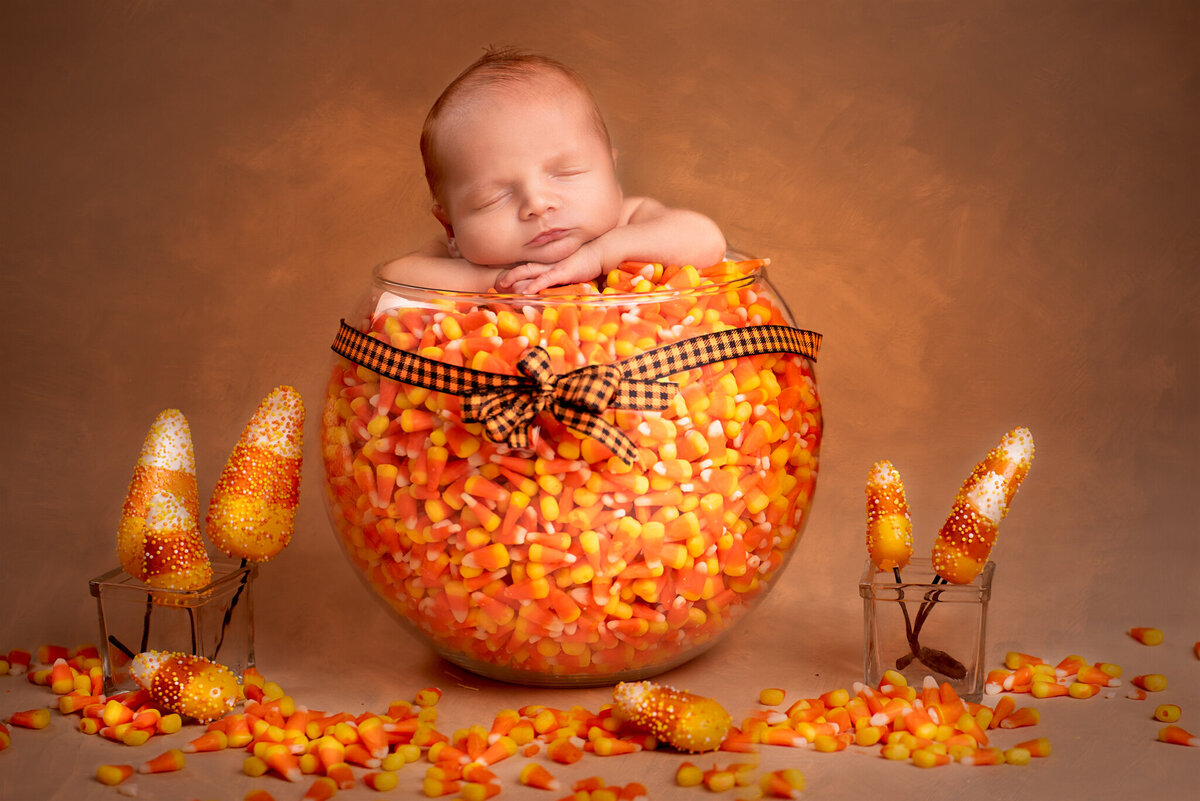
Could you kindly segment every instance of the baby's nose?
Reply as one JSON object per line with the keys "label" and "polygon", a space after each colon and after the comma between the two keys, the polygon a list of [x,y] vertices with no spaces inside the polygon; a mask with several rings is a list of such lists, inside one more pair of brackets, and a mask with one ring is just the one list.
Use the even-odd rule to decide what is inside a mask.
{"label": "baby's nose", "polygon": [[531,188],[526,194],[522,208],[522,214],[525,218],[540,216],[558,207],[559,203],[557,196],[546,188],[542,187]]}

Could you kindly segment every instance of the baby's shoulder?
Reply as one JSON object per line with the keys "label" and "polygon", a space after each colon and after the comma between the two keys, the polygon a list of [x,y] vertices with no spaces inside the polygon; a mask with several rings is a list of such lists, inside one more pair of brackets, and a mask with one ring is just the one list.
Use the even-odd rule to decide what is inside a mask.
{"label": "baby's shoulder", "polygon": [[635,196],[623,199],[619,225],[624,225],[632,222],[636,222],[655,217],[663,213],[666,208],[663,204],[653,198],[642,196]]}

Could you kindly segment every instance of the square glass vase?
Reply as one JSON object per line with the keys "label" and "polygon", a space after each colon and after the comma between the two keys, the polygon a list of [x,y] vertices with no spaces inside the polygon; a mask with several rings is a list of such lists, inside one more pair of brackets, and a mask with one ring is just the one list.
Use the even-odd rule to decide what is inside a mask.
{"label": "square glass vase", "polygon": [[213,561],[213,582],[196,590],[175,590],[151,588],[118,567],[88,581],[90,592],[97,599],[105,691],[109,693],[135,688],[128,665],[139,652],[157,650],[202,656],[226,666],[238,676],[255,664],[253,602],[253,585],[258,565]]}
{"label": "square glass vase", "polygon": [[935,576],[929,559],[914,559],[901,570],[902,581],[897,582],[893,571],[880,571],[868,560],[860,581],[860,592],[864,606],[864,682],[873,687],[878,685],[885,671],[894,669],[904,676],[910,686],[921,687],[926,676],[932,676],[939,684],[948,683],[964,700],[977,701],[981,698],[986,674],[986,619],[995,567],[990,560],[971,584],[932,583]]}

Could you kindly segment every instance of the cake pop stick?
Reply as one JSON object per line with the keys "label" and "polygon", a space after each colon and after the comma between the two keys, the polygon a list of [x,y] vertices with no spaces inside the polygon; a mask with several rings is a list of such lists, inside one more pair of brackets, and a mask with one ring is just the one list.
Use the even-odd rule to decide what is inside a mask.
{"label": "cake pop stick", "polygon": [[718,749],[731,727],[731,718],[727,711],[715,700],[647,681],[627,683],[623,681],[614,688],[614,714],[681,751],[702,752]]}
{"label": "cake pop stick", "polygon": [[226,667],[199,656],[159,651],[149,651],[138,654],[130,666],[130,675],[137,684],[147,691],[154,702],[175,713],[193,718],[201,722],[207,722],[220,717],[234,708],[238,698],[238,686],[234,674]]}
{"label": "cake pop stick", "polygon": [[1005,435],[997,447],[991,450],[966,479],[955,500],[953,507],[934,544],[932,555],[933,569],[944,581],[960,584],[971,583],[984,567],[994,543],[999,525],[1006,514],[1014,496],[1030,469],[1034,453],[1033,438],[1027,428],[1017,428]]}
{"label": "cake pop stick", "polygon": [[123,569],[133,577],[144,580],[144,523],[150,499],[160,492],[172,496],[197,521],[199,517],[193,445],[187,420],[178,409],[168,409],[158,415],[146,437],[128,489],[118,530],[117,547],[119,559]]}
{"label": "cake pop stick", "polygon": [[227,462],[214,490],[207,513],[207,533],[212,542],[228,556],[258,562],[268,561],[290,542],[298,499],[302,457],[302,440],[304,409],[299,393],[293,387],[281,386],[272,391],[262,402],[246,426]]}

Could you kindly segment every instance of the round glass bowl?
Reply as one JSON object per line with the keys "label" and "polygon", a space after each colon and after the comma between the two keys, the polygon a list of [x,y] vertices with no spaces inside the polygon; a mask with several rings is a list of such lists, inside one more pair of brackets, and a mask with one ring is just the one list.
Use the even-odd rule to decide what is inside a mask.
{"label": "round glass bowl", "polygon": [[[771,589],[803,531],[816,482],[822,418],[812,360],[794,353],[772,352],[723,359],[665,377],[677,387],[664,410],[607,407],[598,416],[624,434],[636,449],[630,464],[595,437],[563,424],[548,407],[535,413],[523,448],[490,439],[482,422],[464,422],[464,397],[388,378],[336,355],[324,404],[321,435],[327,506],[336,533],[353,567],[405,625],[446,659],[470,671],[501,681],[542,686],[596,686],[644,678],[674,667],[710,648]],[[467,295],[409,287],[374,278],[365,312],[346,324],[403,352],[490,373],[519,376],[518,362],[531,346],[540,346],[558,376],[588,365],[623,363],[648,351],[705,334],[762,325],[792,326],[792,317],[765,278],[760,262],[727,262],[702,270],[631,264],[609,273],[603,290],[563,286],[541,296]]]}

